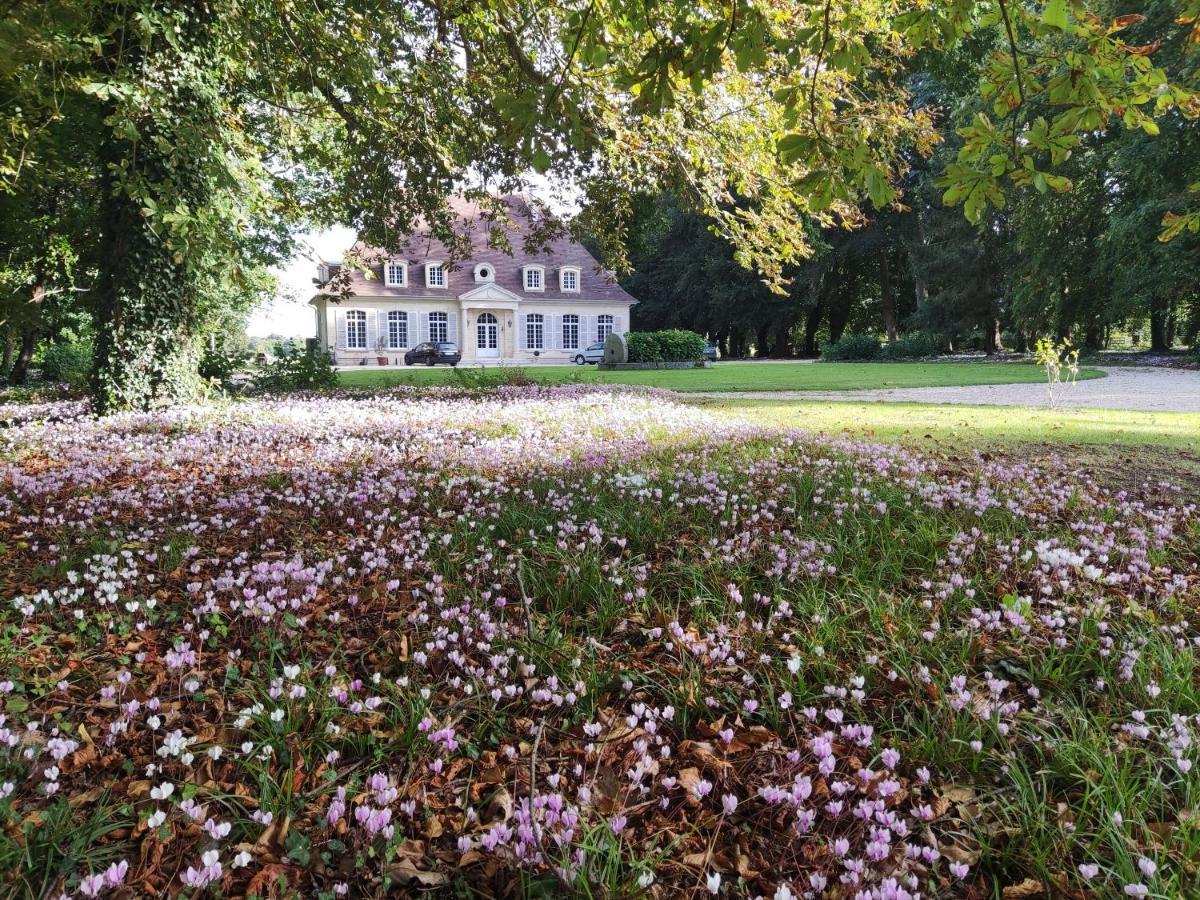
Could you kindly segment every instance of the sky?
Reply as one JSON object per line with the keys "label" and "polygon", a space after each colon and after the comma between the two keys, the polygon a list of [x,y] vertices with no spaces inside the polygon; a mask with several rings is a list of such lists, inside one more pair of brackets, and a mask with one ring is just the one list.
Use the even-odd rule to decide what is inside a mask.
{"label": "sky", "polygon": [[326,231],[310,232],[301,239],[301,249],[286,266],[273,270],[278,279],[279,291],[276,300],[256,309],[248,322],[246,334],[256,337],[263,337],[273,334],[304,337],[315,336],[315,321],[312,308],[307,305],[315,290],[312,280],[317,274],[317,266],[320,259],[339,260],[354,242],[355,232],[348,228],[336,228]]}

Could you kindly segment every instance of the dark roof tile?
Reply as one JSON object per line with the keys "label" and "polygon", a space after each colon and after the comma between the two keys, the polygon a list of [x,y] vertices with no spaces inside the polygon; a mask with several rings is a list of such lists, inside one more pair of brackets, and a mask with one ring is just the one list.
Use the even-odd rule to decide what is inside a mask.
{"label": "dark roof tile", "polygon": [[[478,286],[474,279],[475,265],[488,262],[495,270],[495,283],[524,298],[558,298],[615,302],[637,302],[616,281],[610,272],[601,269],[595,259],[583,246],[567,237],[555,239],[538,252],[527,252],[524,241],[531,208],[519,196],[509,195],[503,198],[510,209],[509,217],[512,223],[506,229],[513,255],[489,245],[489,221],[478,203],[456,197],[450,202],[463,227],[468,230],[472,249],[468,258],[457,260],[449,274],[446,290],[425,287],[425,261],[449,260],[451,254],[443,244],[429,235],[428,229],[422,228],[402,242],[403,251],[394,255],[409,262],[408,283],[405,287],[388,287],[383,280],[383,260],[389,255],[361,243],[355,245],[354,252],[372,263],[373,278],[368,279],[360,270],[351,274],[351,289],[358,295],[407,297],[442,296],[455,297]],[[529,263],[545,266],[545,292],[524,291],[521,268]],[[564,266],[580,269],[580,292],[559,292],[559,272]]]}

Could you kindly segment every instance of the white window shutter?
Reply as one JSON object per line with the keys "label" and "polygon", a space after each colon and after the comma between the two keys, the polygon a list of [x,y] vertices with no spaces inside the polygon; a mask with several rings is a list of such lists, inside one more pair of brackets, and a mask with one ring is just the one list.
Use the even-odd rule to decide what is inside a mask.
{"label": "white window shutter", "polygon": [[614,315],[613,322],[613,329],[614,333],[623,334],[625,333],[624,321],[624,317],[619,315]]}
{"label": "white window shutter", "polygon": [[345,349],[347,345],[347,331],[346,314],[344,310],[339,309],[335,310],[336,332],[336,349]]}
{"label": "white window shutter", "polygon": [[425,312],[418,313],[419,321],[418,343],[428,342],[429,338],[429,314]]}
{"label": "white window shutter", "polygon": [[585,347],[598,340],[597,316],[585,316],[583,319],[584,330],[583,343]]}
{"label": "white window shutter", "polygon": [[528,339],[527,316],[523,314],[517,316],[518,348],[521,350],[528,350]]}
{"label": "white window shutter", "polygon": [[366,326],[367,338],[367,351],[376,351],[378,339],[378,312],[375,310],[367,310]]}
{"label": "white window shutter", "polygon": [[458,344],[458,317],[456,312],[452,311],[448,313],[447,336],[447,341]]}

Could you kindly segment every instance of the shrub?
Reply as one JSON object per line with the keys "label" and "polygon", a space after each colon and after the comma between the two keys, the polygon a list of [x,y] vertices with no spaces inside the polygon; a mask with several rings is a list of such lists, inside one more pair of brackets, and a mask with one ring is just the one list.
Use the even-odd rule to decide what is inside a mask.
{"label": "shrub", "polygon": [[457,366],[452,370],[457,383],[467,390],[485,390],[505,386],[529,386],[535,383],[524,368],[504,366],[490,369],[481,366],[474,368]]}
{"label": "shrub", "polygon": [[682,362],[699,360],[703,358],[706,342],[702,336],[695,332],[687,330],[665,330],[658,332],[659,342],[663,355],[664,360]]}
{"label": "shrub", "polygon": [[688,362],[702,359],[706,344],[705,339],[695,332],[675,329],[652,332],[631,332],[625,335],[629,353],[629,362]]}
{"label": "shrub", "polygon": [[49,381],[66,383],[78,387],[86,384],[93,364],[93,343],[91,337],[84,337],[80,339],[53,343],[46,347],[43,353],[42,366],[43,377]]}
{"label": "shrub", "polygon": [[254,384],[257,389],[265,391],[277,391],[307,389],[327,389],[337,385],[337,374],[331,364],[328,353],[315,344],[300,347],[290,340],[276,345],[273,361],[269,363],[255,376]]}
{"label": "shrub", "polygon": [[939,337],[923,332],[914,332],[905,335],[897,340],[883,345],[880,351],[881,358],[890,360],[913,359],[920,359],[938,356],[942,351],[944,345]]}
{"label": "shrub", "polygon": [[207,348],[202,355],[198,367],[199,375],[209,381],[226,386],[230,384],[233,375],[246,364],[250,357],[249,352],[245,351],[215,349]]}
{"label": "shrub", "polygon": [[649,332],[630,332],[625,335],[628,351],[628,358],[630,362],[654,362],[662,359],[655,333]]}
{"label": "shrub", "polygon": [[844,335],[837,341],[827,345],[822,352],[822,359],[835,361],[844,360],[871,360],[879,358],[881,349],[878,338],[874,336],[858,334]]}

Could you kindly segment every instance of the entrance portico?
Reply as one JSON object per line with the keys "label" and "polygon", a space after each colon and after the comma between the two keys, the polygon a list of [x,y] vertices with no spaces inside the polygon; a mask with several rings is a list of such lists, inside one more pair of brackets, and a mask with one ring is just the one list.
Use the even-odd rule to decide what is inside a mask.
{"label": "entrance portico", "polygon": [[463,324],[461,349],[463,361],[497,361],[514,358],[517,344],[516,337],[516,316],[521,300],[517,295],[493,283],[487,283],[464,293],[458,298]]}

